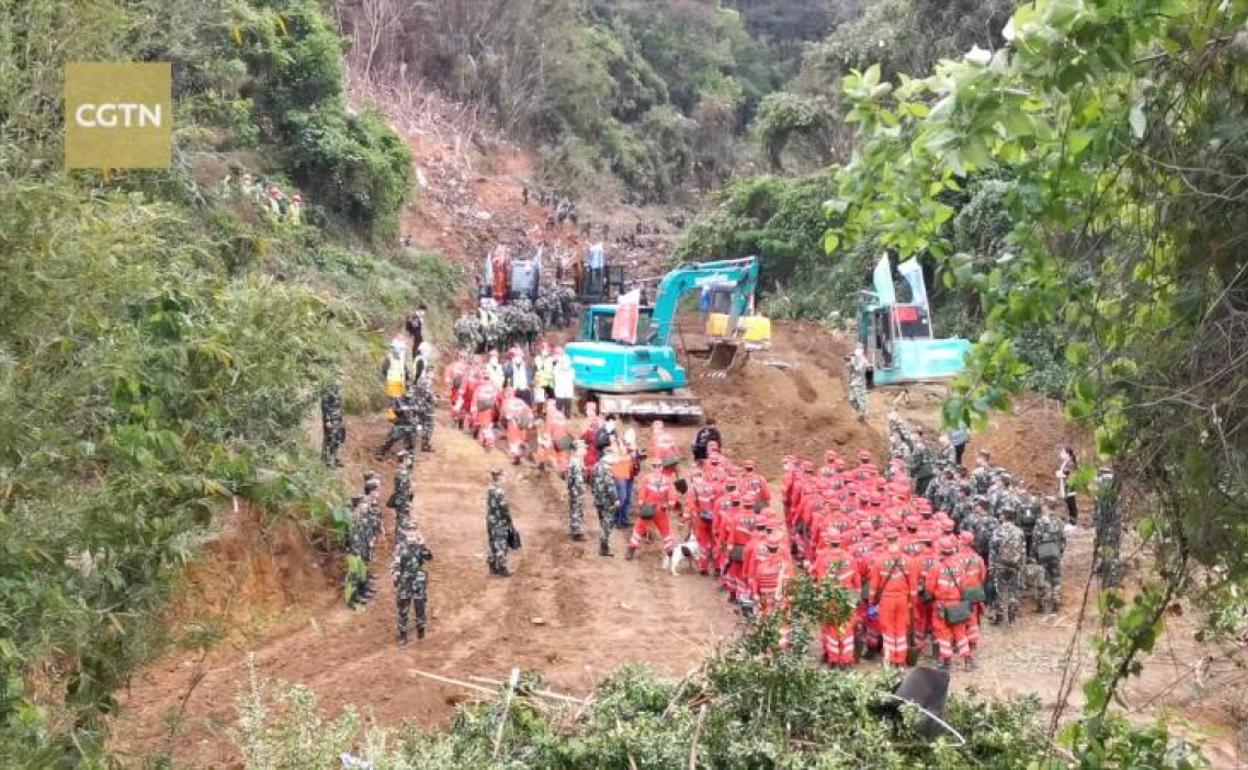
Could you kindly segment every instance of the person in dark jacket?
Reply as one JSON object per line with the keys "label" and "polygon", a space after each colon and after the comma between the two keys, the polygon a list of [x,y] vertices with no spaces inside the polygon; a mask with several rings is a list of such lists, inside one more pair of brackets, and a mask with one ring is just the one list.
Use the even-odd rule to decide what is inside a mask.
{"label": "person in dark jacket", "polygon": [[692,454],[695,461],[700,464],[707,459],[709,446],[713,442],[722,447],[722,442],[715,418],[708,417],[705,423],[698,431],[693,441]]}

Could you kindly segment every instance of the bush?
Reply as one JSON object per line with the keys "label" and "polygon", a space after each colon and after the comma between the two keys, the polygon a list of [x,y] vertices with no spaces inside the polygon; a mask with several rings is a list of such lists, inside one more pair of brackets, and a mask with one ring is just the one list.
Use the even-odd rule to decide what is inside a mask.
{"label": "bush", "polygon": [[[460,708],[448,733],[432,734],[408,726],[359,728],[351,708],[333,724],[324,720],[308,690],[278,683],[254,681],[240,697],[240,726],[236,737],[250,768],[295,768],[274,758],[289,756],[307,762],[309,734],[322,737],[315,750],[325,757],[349,752],[373,767],[454,770],[464,767],[501,768],[539,767],[557,769],[638,767],[679,770],[692,765],[727,768],[972,768],[1060,768],[1069,766],[1050,750],[1036,716],[1040,703],[1033,697],[988,702],[973,692],[949,697],[943,717],[966,741],[964,746],[946,734],[931,742],[916,737],[918,711],[891,700],[900,676],[888,671],[842,673],[823,667],[807,654],[816,622],[815,614],[795,600],[790,631],[794,644],[787,650],[777,650],[778,625],[775,618],[756,623],[746,635],[714,655],[701,670],[679,685],[661,680],[645,668],[625,666],[598,682],[588,710],[542,700],[540,675],[524,675],[507,712],[508,725],[496,755],[493,746],[503,712],[500,698]],[[1119,719],[1112,724],[1115,757],[1132,759],[1121,767],[1179,767],[1169,751],[1173,743],[1162,725],[1136,729]],[[291,706],[279,717],[274,707],[284,702]]]}
{"label": "bush", "polygon": [[284,126],[289,138],[290,153],[288,162],[294,179],[319,201],[378,240],[393,236],[398,231],[398,215],[414,177],[410,150],[375,114],[349,115],[340,109],[319,109],[311,112],[290,112],[285,117]]}

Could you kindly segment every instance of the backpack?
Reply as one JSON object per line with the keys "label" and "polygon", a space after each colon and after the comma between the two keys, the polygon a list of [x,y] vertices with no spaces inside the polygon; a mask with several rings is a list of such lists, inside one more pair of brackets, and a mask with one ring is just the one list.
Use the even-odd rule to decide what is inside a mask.
{"label": "backpack", "polygon": [[598,426],[594,435],[594,443],[597,449],[601,450],[610,446],[611,442],[611,437],[605,426]]}
{"label": "backpack", "polygon": [[1007,537],[1002,538],[1001,545],[999,549],[997,562],[1002,566],[1016,568],[1022,566],[1024,559],[1024,540],[1020,537]]}
{"label": "backpack", "polygon": [[1040,507],[1033,498],[1022,502],[1018,510],[1018,526],[1025,528],[1029,528],[1034,527],[1039,518]]}

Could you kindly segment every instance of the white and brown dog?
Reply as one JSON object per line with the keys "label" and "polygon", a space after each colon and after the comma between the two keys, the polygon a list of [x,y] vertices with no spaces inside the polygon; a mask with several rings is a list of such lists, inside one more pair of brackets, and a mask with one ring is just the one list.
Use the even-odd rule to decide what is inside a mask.
{"label": "white and brown dog", "polygon": [[695,537],[691,533],[687,540],[676,545],[670,557],[666,560],[664,567],[670,570],[671,574],[675,575],[679,574],[680,565],[686,561],[694,564],[698,559],[700,552],[700,547]]}

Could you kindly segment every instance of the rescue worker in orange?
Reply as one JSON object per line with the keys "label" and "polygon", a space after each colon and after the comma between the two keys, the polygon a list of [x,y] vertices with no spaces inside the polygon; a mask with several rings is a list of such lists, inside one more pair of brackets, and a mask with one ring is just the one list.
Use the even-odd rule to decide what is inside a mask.
{"label": "rescue worker in orange", "polygon": [[886,665],[901,667],[906,664],[908,651],[908,632],[912,604],[916,596],[917,589],[915,585],[909,559],[901,550],[900,535],[896,529],[889,529],[884,534],[886,545],[884,551],[875,557],[871,564],[869,575],[869,613],[877,613]]}
{"label": "rescue worker in orange", "polygon": [[[822,546],[818,549],[811,572],[816,581],[831,580],[857,597],[861,595],[862,579],[858,571],[852,554],[844,548],[845,538],[839,531],[829,530],[823,534]],[[826,623],[821,626],[820,635],[825,662],[834,667],[848,667],[855,662],[855,613],[851,613],[842,623]]]}
{"label": "rescue worker in orange", "polygon": [[657,529],[662,539],[662,545],[665,555],[670,556],[675,546],[671,530],[670,516],[673,509],[679,505],[679,497],[672,482],[663,471],[661,460],[651,460],[651,472],[644,478],[638,498],[638,511],[633,531],[629,540],[626,558],[630,560],[634,558],[644,539],[652,526]]}
{"label": "rescue worker in orange", "polygon": [[692,476],[692,483],[686,495],[686,502],[683,509],[685,523],[697,541],[699,548],[697,559],[698,568],[701,574],[707,575],[710,567],[710,558],[713,550],[712,524],[714,517],[714,506],[717,495],[715,484],[707,482],[702,472],[695,470]]}
{"label": "rescue worker in orange", "polygon": [[939,540],[939,559],[927,572],[925,584],[933,599],[932,628],[937,641],[942,668],[950,668],[955,653],[962,658],[967,669],[973,668],[973,660],[967,635],[967,627],[972,621],[973,613],[963,596],[963,583],[965,576],[958,553],[958,543],[954,537],[946,536]]}

